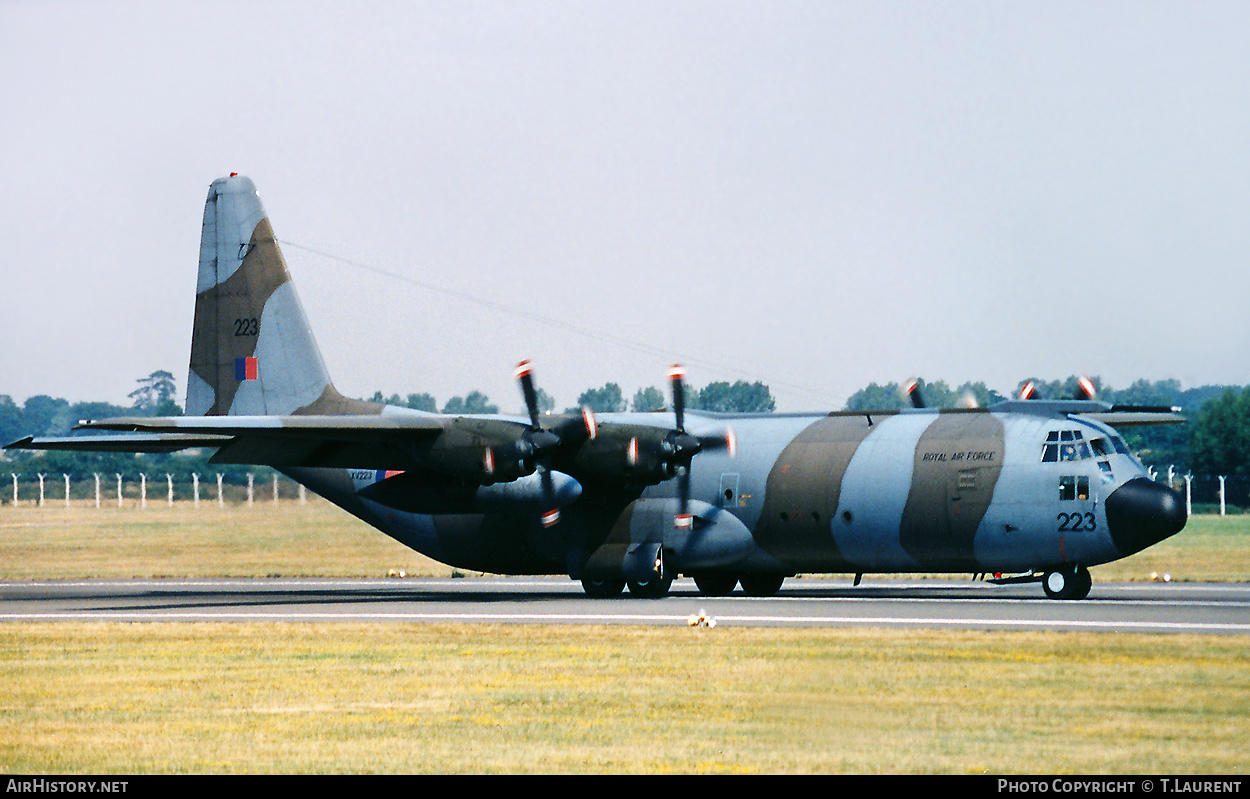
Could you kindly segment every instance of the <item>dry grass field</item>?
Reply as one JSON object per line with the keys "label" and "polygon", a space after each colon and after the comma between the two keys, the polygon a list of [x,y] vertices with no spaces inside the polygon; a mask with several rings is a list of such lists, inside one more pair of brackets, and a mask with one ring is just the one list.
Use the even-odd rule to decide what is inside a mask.
{"label": "dry grass field", "polygon": [[390,568],[400,568],[413,575],[450,575],[451,569],[414,552],[322,499],[310,497],[306,505],[293,501],[257,502],[254,506],[204,503],[197,508],[188,503],[95,508],[94,504],[0,507],[0,577],[10,579],[190,576],[385,576]]}
{"label": "dry grass field", "polygon": [[[921,773],[1245,774],[1250,767],[1250,641],[1244,636],[1158,636],[1069,633],[651,628],[535,625],[177,624],[5,623],[0,632],[0,771],[11,773]],[[382,575],[396,567],[414,574],[451,574],[322,501],[245,507],[0,507],[0,576],[9,579],[229,575]],[[1153,571],[1182,580],[1246,580],[1250,575],[1250,517],[1197,517],[1181,535],[1134,557],[1093,570],[1095,579],[1148,579]]]}
{"label": "dry grass field", "polygon": [[[135,506],[95,508],[93,503],[0,506],[0,579],[49,579],[183,576],[384,576],[392,569],[402,569],[409,575],[448,576],[451,568],[419,555],[325,501],[311,496],[307,503],[258,501],[254,506],[176,503],[172,507],[152,501],[146,509]],[[1152,574],[1169,574],[1176,580],[1250,581],[1250,515],[1223,516],[1194,516],[1182,533],[1130,558],[1090,569],[1095,580],[1149,580]]]}
{"label": "dry grass field", "polygon": [[1245,773],[1249,766],[1250,698],[1244,637],[850,630],[782,630],[510,625],[0,624],[0,771],[15,773],[1063,773],[1100,774]]}

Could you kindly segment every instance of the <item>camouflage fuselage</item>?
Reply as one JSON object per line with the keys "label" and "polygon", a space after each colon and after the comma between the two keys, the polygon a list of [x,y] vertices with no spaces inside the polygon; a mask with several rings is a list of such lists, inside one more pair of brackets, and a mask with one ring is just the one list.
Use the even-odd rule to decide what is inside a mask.
{"label": "camouflage fuselage", "polygon": [[[819,572],[1025,572],[1067,564],[1094,565],[1127,556],[1176,531],[1152,527],[1149,518],[1108,512],[1108,498],[1125,485],[1145,478],[1144,470],[1112,429],[1092,421],[1014,407],[1008,410],[923,410],[886,414],[734,416],[691,414],[691,430],[732,424],[738,440],[736,456],[707,452],[693,459],[691,493],[697,522],[689,532],[673,528],[675,480],[643,487],[581,477],[582,497],[565,508],[559,527],[545,530],[530,511],[433,515],[406,512],[359,496],[358,491],[373,480],[353,481],[345,470],[295,469],[293,476],[415,550],[456,567],[487,572],[525,574],[574,572],[588,557],[648,541],[663,546],[668,571],[686,573],[711,570],[789,574]],[[671,413],[602,415],[601,423],[672,425]]]}

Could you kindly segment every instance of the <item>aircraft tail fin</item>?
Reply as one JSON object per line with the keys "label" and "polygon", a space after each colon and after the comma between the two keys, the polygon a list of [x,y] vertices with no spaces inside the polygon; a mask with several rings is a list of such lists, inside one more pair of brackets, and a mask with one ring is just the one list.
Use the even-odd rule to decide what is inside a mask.
{"label": "aircraft tail fin", "polygon": [[187,415],[268,415],[369,413],[368,404],[343,398],[333,386],[253,182],[238,174],[213,181],[205,206],[188,383]]}

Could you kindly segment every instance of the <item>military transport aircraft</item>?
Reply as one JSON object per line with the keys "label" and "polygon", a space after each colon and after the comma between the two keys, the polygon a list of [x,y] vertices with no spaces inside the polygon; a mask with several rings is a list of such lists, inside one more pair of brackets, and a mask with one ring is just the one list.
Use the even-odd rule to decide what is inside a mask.
{"label": "military transport aircraft", "polygon": [[569,574],[593,596],[664,596],[676,574],[689,575],[705,594],[772,595],[787,577],[806,572],[865,573],[926,572],[992,574],[1001,582],[1039,581],[1050,598],[1083,598],[1091,588],[1089,567],[1128,556],[1183,529],[1185,505],[1173,489],[1153,482],[1115,430],[1117,425],[1181,421],[1171,408],[1116,408],[1086,395],[1067,401],[1014,399],[985,408],[930,409],[913,389],[911,409],[803,414],[719,414],[685,409],[683,373],[672,370],[672,409],[653,413],[539,415],[532,367],[523,362],[516,371],[529,416],[434,414],[346,398],[332,384],[257,192],[248,178],[233,174],[212,183],[205,207],[185,417],[87,420],[77,426],[102,435],[23,439],[10,448],[168,452],[186,448],[216,448],[213,463],[271,465],[400,542],[456,568],[503,574]]}

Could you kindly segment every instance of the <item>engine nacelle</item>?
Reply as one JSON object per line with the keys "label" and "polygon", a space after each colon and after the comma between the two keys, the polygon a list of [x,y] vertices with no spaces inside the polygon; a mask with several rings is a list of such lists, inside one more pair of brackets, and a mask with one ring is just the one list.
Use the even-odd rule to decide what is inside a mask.
{"label": "engine nacelle", "polygon": [[662,549],[665,567],[669,574],[730,567],[742,562],[749,556],[754,544],[750,531],[736,516],[704,501],[690,500],[687,511],[693,515],[693,524],[680,530],[673,525],[679,502],[673,498],[641,498],[631,503],[621,515],[607,539],[590,557],[583,572],[597,579],[644,579],[637,574],[645,571]]}
{"label": "engine nacelle", "polygon": [[633,425],[600,425],[597,437],[580,447],[573,458],[570,470],[580,473],[590,473],[603,478],[645,485],[653,485],[672,478],[677,472],[673,464],[674,451],[669,440],[672,431],[666,429]]}
{"label": "engine nacelle", "polygon": [[[504,512],[544,513],[551,510],[540,473],[533,473],[515,480],[484,485],[448,478],[439,478],[416,472],[405,472],[385,477],[357,490],[360,496],[401,511],[431,515],[469,513]],[[567,506],[580,497],[582,489],[577,480],[561,472],[550,472],[552,488],[551,504],[558,508]]]}

